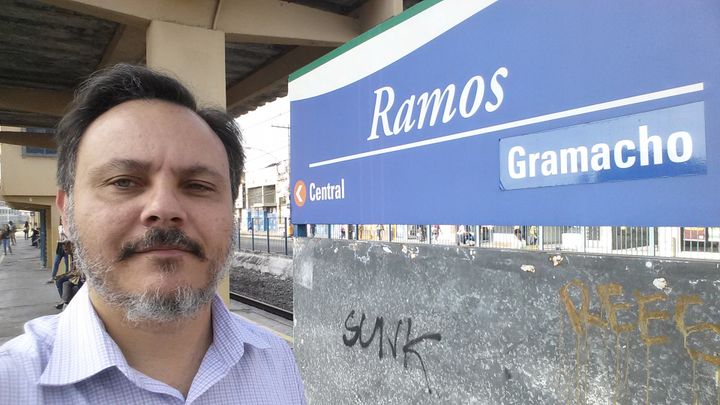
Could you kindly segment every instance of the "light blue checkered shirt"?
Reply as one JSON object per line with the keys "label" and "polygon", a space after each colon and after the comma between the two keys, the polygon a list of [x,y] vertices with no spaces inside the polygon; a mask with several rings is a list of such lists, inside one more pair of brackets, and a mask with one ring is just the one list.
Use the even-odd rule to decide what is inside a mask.
{"label": "light blue checkered shirt", "polygon": [[204,357],[186,399],[177,389],[147,376],[129,366],[119,348],[106,331],[89,300],[87,288],[83,287],[62,314],[38,318],[25,324],[25,333],[0,347],[0,404],[141,404],[152,403],[183,404],[304,404],[303,387],[293,355],[287,344],[276,336],[245,321],[228,311],[218,295],[212,302],[213,341]]}

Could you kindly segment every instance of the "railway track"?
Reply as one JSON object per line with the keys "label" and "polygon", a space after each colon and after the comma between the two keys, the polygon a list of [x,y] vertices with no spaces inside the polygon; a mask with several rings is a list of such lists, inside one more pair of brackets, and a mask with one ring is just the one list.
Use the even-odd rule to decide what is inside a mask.
{"label": "railway track", "polygon": [[266,312],[272,313],[279,316],[289,320],[293,320],[293,312],[274,306],[240,294],[232,292],[230,292],[230,298],[232,299],[262,310]]}

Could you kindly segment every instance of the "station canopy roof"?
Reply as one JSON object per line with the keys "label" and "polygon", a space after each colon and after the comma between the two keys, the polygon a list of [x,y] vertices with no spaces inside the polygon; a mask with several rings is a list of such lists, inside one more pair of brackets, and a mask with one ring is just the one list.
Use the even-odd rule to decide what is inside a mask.
{"label": "station canopy roof", "polygon": [[[368,0],[254,0],[246,1],[198,0],[180,2],[172,0],[119,1],[97,0],[9,0],[0,2],[0,126],[12,126],[28,128],[53,128],[72,97],[73,90],[95,70],[122,62],[144,63],[146,55],[146,30],[152,20],[160,20],[225,32],[227,109],[232,115],[239,116],[287,93],[287,75],[345,42],[367,29],[356,15]],[[418,2],[405,0],[406,8]]]}

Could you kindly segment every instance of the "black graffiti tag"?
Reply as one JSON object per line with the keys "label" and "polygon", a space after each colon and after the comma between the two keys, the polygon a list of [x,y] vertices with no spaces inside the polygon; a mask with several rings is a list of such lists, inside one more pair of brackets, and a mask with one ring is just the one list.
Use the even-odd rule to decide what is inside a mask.
{"label": "black graffiti tag", "polygon": [[[344,332],[342,338],[343,344],[348,347],[352,347],[359,342],[361,348],[366,349],[371,345],[375,338],[376,334],[379,334],[379,343],[378,356],[381,360],[385,354],[383,347],[384,321],[384,317],[376,317],[372,332],[367,340],[363,340],[363,327],[367,318],[365,313],[361,313],[359,325],[349,325],[350,321],[355,318],[355,311],[351,310],[345,321],[345,329],[350,333],[348,337]],[[428,340],[441,341],[441,334],[437,332],[433,333],[425,333],[415,338],[411,339],[412,327],[412,318],[407,317],[405,320],[406,329],[405,342],[402,347],[403,367],[408,369],[408,358],[410,354],[416,356],[420,363],[422,371],[426,381],[428,392],[432,393],[425,363],[416,346],[422,342]],[[390,347],[390,352],[393,358],[397,360],[398,352],[398,336],[403,325],[403,319],[397,321],[394,335],[387,336],[387,342]]]}

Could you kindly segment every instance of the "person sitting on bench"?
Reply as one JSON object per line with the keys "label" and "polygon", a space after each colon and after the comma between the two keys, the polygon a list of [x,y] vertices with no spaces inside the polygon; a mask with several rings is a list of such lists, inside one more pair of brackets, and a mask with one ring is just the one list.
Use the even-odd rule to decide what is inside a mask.
{"label": "person sitting on bench", "polygon": [[71,261],[70,271],[56,277],[55,281],[58,292],[62,301],[56,306],[57,309],[61,309],[70,302],[70,301],[82,285],[84,281],[84,275],[76,267],[73,258],[73,251],[72,242],[66,241],[61,245],[64,251]]}
{"label": "person sitting on bench", "polygon": [[39,230],[36,225],[35,227],[32,228],[31,241],[31,246],[38,247],[39,247],[39,242],[38,244],[40,234]]}

